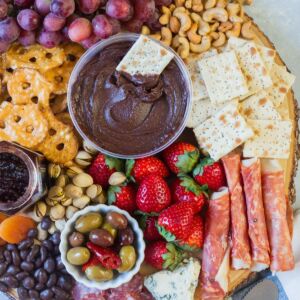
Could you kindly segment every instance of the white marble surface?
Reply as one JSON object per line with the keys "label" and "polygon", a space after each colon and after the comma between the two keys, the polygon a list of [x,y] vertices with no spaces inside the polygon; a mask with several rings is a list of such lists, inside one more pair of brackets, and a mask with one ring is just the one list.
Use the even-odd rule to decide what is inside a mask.
{"label": "white marble surface", "polygon": [[[297,78],[293,88],[295,92],[296,100],[297,98],[300,107],[300,0],[255,0],[252,6],[246,8],[247,13],[254,18],[255,21],[274,44],[280,55],[287,65],[290,70]],[[300,208],[300,167],[296,178],[297,198],[295,205],[295,208]]]}

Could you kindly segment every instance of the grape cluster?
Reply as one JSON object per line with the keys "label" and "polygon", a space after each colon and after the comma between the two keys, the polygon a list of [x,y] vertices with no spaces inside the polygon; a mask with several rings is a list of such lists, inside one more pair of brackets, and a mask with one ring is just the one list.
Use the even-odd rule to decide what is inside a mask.
{"label": "grape cluster", "polygon": [[139,32],[145,22],[152,30],[157,30],[160,25],[158,21],[159,15],[158,6],[169,4],[170,0],[76,0],[31,0],[0,0],[0,52],[6,51],[11,43],[18,40],[23,46],[33,45],[36,41],[47,48],[55,47],[62,42],[70,40],[81,44],[86,48],[88,48],[100,40],[120,32],[122,28],[132,32]]}

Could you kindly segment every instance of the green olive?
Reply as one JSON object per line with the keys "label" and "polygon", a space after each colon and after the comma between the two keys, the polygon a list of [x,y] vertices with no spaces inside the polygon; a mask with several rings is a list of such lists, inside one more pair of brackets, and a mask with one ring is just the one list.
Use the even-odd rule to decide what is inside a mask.
{"label": "green olive", "polygon": [[113,277],[113,271],[111,270],[106,269],[99,265],[95,266],[91,266],[86,269],[85,273],[88,279],[93,281],[97,281],[98,282],[111,280]]}
{"label": "green olive", "polygon": [[94,213],[92,212],[78,218],[75,224],[75,228],[78,232],[85,233],[86,233],[101,226],[103,220],[102,216],[98,213]]}
{"label": "green olive", "polygon": [[68,250],[67,255],[67,259],[70,264],[75,265],[82,265],[88,261],[90,257],[90,252],[87,248],[83,247],[75,247]]}
{"label": "green olive", "polygon": [[117,230],[113,227],[112,226],[112,225],[106,222],[102,225],[102,229],[104,229],[108,231],[108,232],[113,236],[114,240],[117,234]]}
{"label": "green olive", "polygon": [[120,273],[126,272],[133,268],[136,262],[136,253],[134,247],[130,245],[126,245],[121,248],[119,254],[120,257],[122,262],[121,266],[117,269]]}

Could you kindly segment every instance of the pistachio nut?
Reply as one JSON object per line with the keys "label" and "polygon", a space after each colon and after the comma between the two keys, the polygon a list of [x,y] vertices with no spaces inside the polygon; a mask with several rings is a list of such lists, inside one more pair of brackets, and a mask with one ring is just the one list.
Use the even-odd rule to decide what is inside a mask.
{"label": "pistachio nut", "polygon": [[57,232],[57,229],[54,222],[52,222],[52,223],[49,229],[48,228],[48,233],[52,235],[56,230]]}
{"label": "pistachio nut", "polygon": [[87,206],[90,202],[90,198],[88,196],[84,195],[78,198],[73,199],[73,206],[77,207],[77,208],[81,209]]}
{"label": "pistachio nut", "polygon": [[72,178],[76,175],[84,172],[81,168],[76,165],[73,165],[71,166],[67,169],[66,174],[71,178]]}
{"label": "pistachio nut", "polygon": [[56,180],[55,184],[57,185],[55,186],[64,187],[69,183],[69,177],[67,175],[63,174],[61,174]]}
{"label": "pistachio nut", "polygon": [[65,194],[63,188],[59,186],[52,186],[49,190],[48,194],[48,198],[55,200],[60,201],[65,197]]}
{"label": "pistachio nut", "polygon": [[61,220],[56,220],[55,223],[56,228],[60,231],[62,231],[64,228],[66,224],[66,221],[63,219],[59,219]]}
{"label": "pistachio nut", "polygon": [[93,155],[97,154],[98,151],[89,143],[85,140],[83,142],[83,147],[85,151]]}
{"label": "pistachio nut", "polygon": [[93,199],[101,194],[103,190],[102,191],[102,186],[97,184],[93,184],[87,188],[86,191],[86,195],[92,199]]}
{"label": "pistachio nut", "polygon": [[68,198],[77,198],[82,196],[83,195],[83,191],[82,188],[79,187],[72,184],[67,184],[69,185],[66,185],[64,189],[65,195]]}
{"label": "pistachio nut", "polygon": [[59,177],[59,176],[61,173],[61,169],[60,165],[52,163],[51,162],[48,166],[48,173],[51,178],[55,178]]}
{"label": "pistachio nut", "polygon": [[64,218],[65,214],[65,207],[59,204],[56,205],[52,207],[51,207],[50,211],[49,215],[50,213],[50,218],[54,221]]}
{"label": "pistachio nut", "polygon": [[109,181],[108,181],[110,185],[115,186],[116,186],[120,185],[126,181],[126,177],[124,173],[120,172],[115,172],[109,177]]}
{"label": "pistachio nut", "polygon": [[105,204],[107,201],[106,194],[105,196],[104,190],[101,194],[92,199],[93,202],[99,204]]}
{"label": "pistachio nut", "polygon": [[66,198],[62,199],[60,203],[62,204],[60,205],[67,206],[68,206],[72,204],[72,198],[68,197],[70,198]]}
{"label": "pistachio nut", "polygon": [[91,154],[85,151],[79,151],[76,157],[75,156],[75,161],[79,166],[86,167],[90,165],[93,158],[92,158]]}
{"label": "pistachio nut", "polygon": [[35,204],[34,209],[34,214],[39,218],[41,218],[45,216],[47,212],[47,206],[45,202],[43,201],[39,201]]}
{"label": "pistachio nut", "polygon": [[59,201],[55,199],[48,198],[47,197],[45,201],[48,206],[52,207],[59,203]]}
{"label": "pistachio nut", "polygon": [[93,183],[93,179],[89,174],[85,173],[80,173],[73,177],[72,182],[73,180],[73,184],[77,185],[76,186],[84,188],[87,187],[91,186]]}
{"label": "pistachio nut", "polygon": [[71,205],[66,208],[66,213],[65,215],[67,219],[73,218],[72,217],[76,211],[77,212],[79,210],[78,208]]}
{"label": "pistachio nut", "polygon": [[43,241],[47,239],[48,236],[48,232],[47,231],[42,229],[41,227],[41,223],[39,223],[37,227],[38,233],[37,238],[39,241]]}

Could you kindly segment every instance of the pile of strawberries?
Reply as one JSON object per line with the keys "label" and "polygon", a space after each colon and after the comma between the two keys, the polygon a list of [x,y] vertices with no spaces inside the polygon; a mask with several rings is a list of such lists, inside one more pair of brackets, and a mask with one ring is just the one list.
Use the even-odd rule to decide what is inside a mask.
{"label": "pile of strawberries", "polygon": [[[88,171],[96,183],[108,189],[108,203],[119,207],[138,217],[147,243],[145,255],[145,260],[157,269],[174,268],[185,257],[186,251],[197,251],[202,247],[204,226],[202,210],[208,200],[210,192],[216,191],[226,183],[222,165],[208,157],[200,158],[200,153],[198,148],[191,144],[183,142],[179,142],[172,145],[162,153],[162,160],[154,156],[134,160],[130,159],[125,162],[119,159],[110,157],[100,154],[96,157]],[[127,181],[119,186],[109,186],[108,180],[112,173],[125,170]]]}

